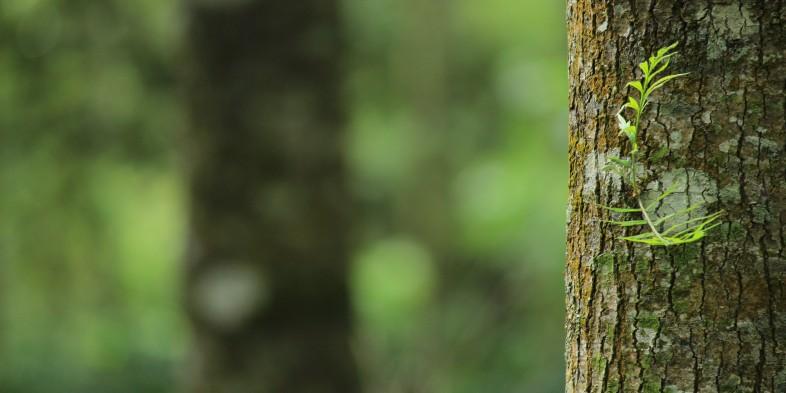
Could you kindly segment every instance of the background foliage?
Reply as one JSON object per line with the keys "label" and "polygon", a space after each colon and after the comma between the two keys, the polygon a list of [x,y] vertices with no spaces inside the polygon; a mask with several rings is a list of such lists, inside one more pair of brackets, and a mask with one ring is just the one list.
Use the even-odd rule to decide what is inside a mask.
{"label": "background foliage", "polygon": [[[346,151],[357,201],[354,268],[351,279],[358,323],[356,350],[367,392],[557,392],[562,390],[564,212],[567,178],[566,146],[567,90],[563,5],[561,1],[453,0],[345,0],[345,20],[350,55],[346,61],[348,106],[351,110]],[[180,311],[178,267],[184,244],[186,221],[178,150],[184,125],[176,77],[181,60],[178,43],[183,16],[176,1],[4,0],[0,3],[0,364],[0,392],[174,392],[187,351],[188,333]]]}

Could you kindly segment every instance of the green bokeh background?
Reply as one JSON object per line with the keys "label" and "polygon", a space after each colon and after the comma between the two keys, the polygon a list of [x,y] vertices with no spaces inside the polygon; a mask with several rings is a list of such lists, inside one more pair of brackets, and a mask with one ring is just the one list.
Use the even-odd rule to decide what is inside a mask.
{"label": "green bokeh background", "polygon": [[[564,229],[567,176],[567,70],[563,1],[551,0],[345,0],[343,6],[347,45],[345,97],[349,111],[346,151],[356,202],[352,286],[356,317],[355,351],[366,391],[451,393],[558,392],[563,391],[563,285]],[[187,222],[181,156],[185,123],[177,72],[184,61],[180,47],[183,22],[182,4],[172,0],[2,0],[0,7],[0,392],[174,392],[183,377],[190,335],[180,307],[180,262],[185,242]]]}

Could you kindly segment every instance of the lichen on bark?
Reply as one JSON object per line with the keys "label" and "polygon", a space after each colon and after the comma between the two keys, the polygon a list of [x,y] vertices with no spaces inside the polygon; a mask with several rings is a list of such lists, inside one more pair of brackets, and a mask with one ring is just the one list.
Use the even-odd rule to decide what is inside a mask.
{"label": "lichen on bark", "polygon": [[[786,6],[783,1],[741,0],[700,1],[662,0],[568,0],[571,93],[570,98],[570,196],[566,274],[567,303],[566,392],[786,392],[786,262],[784,240],[786,212],[786,158],[783,153],[786,140]],[[726,210],[725,223],[701,243],[669,248],[654,248],[622,242],[619,237],[631,234],[602,222],[608,216],[597,204],[614,205],[630,196],[614,177],[599,170],[608,154],[626,153],[613,116],[626,98],[625,82],[635,78],[636,65],[653,50],[680,40],[680,55],[672,65],[691,76],[674,81],[654,98],[652,116],[645,121],[642,148],[645,157],[667,145],[670,154],[648,167],[647,172],[683,177],[691,198],[700,197],[714,208]]]}

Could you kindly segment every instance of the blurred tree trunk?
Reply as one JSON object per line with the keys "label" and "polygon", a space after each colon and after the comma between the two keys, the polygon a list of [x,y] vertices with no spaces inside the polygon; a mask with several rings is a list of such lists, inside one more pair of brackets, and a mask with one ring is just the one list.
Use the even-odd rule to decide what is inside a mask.
{"label": "blurred tree trunk", "polygon": [[[783,1],[716,1],[712,2],[617,0],[610,1],[568,0],[571,90],[570,101],[570,161],[571,165],[567,273],[567,392],[786,392],[786,261],[784,239],[786,212],[786,186],[784,180],[786,128],[786,5]],[[645,155],[667,144],[671,154],[649,168],[652,179],[682,179],[688,184],[684,196],[702,199],[727,212],[724,225],[699,244],[668,248],[639,247],[619,240],[619,230],[600,221],[608,216],[596,206],[625,204],[625,191],[620,189],[619,179],[600,170],[609,154],[616,154],[625,143],[618,135],[613,116],[626,98],[625,82],[634,78],[635,65],[655,49],[681,40],[673,72],[692,72],[658,93],[646,118]]]}
{"label": "blurred tree trunk", "polygon": [[341,49],[337,0],[306,0],[285,3],[259,0],[225,1],[192,0],[189,5],[188,43],[191,56],[187,76],[191,119],[190,146],[192,236],[187,265],[187,307],[197,340],[190,382],[190,392],[325,392],[352,393],[359,389],[350,347],[351,317],[347,286],[349,203],[343,160],[343,121],[340,69]]}

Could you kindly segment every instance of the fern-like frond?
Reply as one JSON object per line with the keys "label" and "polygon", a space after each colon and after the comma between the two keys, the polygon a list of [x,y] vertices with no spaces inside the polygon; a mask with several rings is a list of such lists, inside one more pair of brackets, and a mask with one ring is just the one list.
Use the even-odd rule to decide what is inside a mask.
{"label": "fern-like frond", "polygon": [[[615,208],[611,211],[628,213],[641,212],[644,219],[618,220],[604,220],[604,222],[623,228],[638,226],[647,226],[649,230],[638,235],[622,237],[624,240],[658,246],[668,246],[688,243],[697,241],[703,238],[708,231],[720,224],[716,222],[724,213],[718,212],[703,216],[680,221],[676,219],[682,216],[689,215],[703,205],[697,204],[656,219],[652,212],[639,209]],[[670,225],[666,230],[659,229],[666,225]]]}

